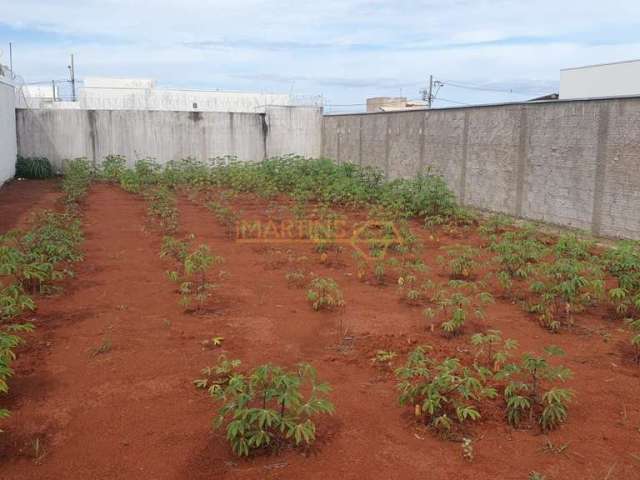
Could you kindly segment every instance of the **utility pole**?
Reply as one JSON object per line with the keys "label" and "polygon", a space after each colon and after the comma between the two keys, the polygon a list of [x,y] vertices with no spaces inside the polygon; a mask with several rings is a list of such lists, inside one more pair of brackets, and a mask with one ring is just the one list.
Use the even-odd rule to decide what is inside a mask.
{"label": "utility pole", "polygon": [[440,87],[444,86],[443,82],[433,79],[433,75],[429,75],[429,83],[427,88],[421,91],[423,100],[427,102],[427,106],[429,109],[432,108],[433,102],[435,98]]}
{"label": "utility pole", "polygon": [[71,61],[69,66],[68,67],[70,71],[70,76],[72,92],[72,101],[76,102],[76,95],[75,78],[74,57],[73,53],[72,55],[71,53],[70,59]]}
{"label": "utility pole", "polygon": [[9,56],[10,68],[12,76],[13,76],[13,65],[12,46],[12,42],[9,42]]}

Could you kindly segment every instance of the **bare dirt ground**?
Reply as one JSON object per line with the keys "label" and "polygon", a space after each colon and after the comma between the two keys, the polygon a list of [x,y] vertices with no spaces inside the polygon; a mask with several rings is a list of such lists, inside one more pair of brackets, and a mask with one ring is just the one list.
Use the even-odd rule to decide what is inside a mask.
{"label": "bare dirt ground", "polygon": [[[174,286],[164,274],[171,267],[159,257],[161,234],[148,225],[144,200],[108,185],[94,185],[83,207],[86,258],[60,295],[38,299],[39,310],[28,317],[38,327],[20,352],[9,396],[2,400],[13,413],[0,436],[0,475],[1,479],[133,479],[286,478],[475,479],[526,479],[530,471],[544,472],[548,479],[640,479],[640,369],[629,360],[624,346],[629,336],[604,308],[580,316],[581,329],[554,335],[544,330],[518,306],[501,299],[487,308],[486,319],[471,324],[464,336],[450,340],[421,326],[422,310],[400,302],[395,285],[378,286],[357,281],[350,252],[344,253],[345,266],[332,267],[319,264],[309,245],[264,247],[237,243],[228,238],[209,210],[183,197],[179,202],[181,234],[191,233],[225,259],[224,269],[231,275],[216,292],[212,310],[200,315],[183,313]],[[460,443],[444,441],[416,424],[409,411],[398,405],[393,375],[372,366],[371,359],[377,349],[393,349],[404,354],[417,344],[430,343],[438,351],[457,356],[469,349],[468,332],[492,327],[519,341],[522,351],[538,351],[552,342],[567,350],[562,362],[575,372],[568,386],[576,391],[567,423],[547,436],[535,430],[516,430],[506,425],[500,398],[472,430],[475,441],[474,462],[463,460]],[[336,415],[318,419],[318,442],[308,455],[292,449],[275,456],[240,459],[233,456],[223,434],[210,428],[216,405],[192,384],[202,367],[214,364],[221,351],[251,366],[267,362],[289,365],[299,361],[311,362],[332,386]],[[347,304],[343,313],[314,312],[308,305],[304,290],[286,287],[285,269],[275,258],[288,248],[309,257],[309,270],[334,277],[343,290]],[[54,182],[20,182],[0,190],[0,233],[23,223],[29,211],[50,206],[57,193]],[[416,223],[414,230],[425,238],[424,258],[435,278],[445,278],[435,259],[442,245],[458,243],[478,244],[479,236],[455,240],[443,234],[431,240]],[[240,197],[234,204],[248,218],[265,218],[265,201]],[[349,348],[337,349],[337,331],[340,316],[353,340]],[[208,350],[200,342],[217,335],[225,337],[222,349]],[[548,440],[560,450],[560,454],[543,449]],[[95,354],[97,348],[107,345],[103,353]]]}

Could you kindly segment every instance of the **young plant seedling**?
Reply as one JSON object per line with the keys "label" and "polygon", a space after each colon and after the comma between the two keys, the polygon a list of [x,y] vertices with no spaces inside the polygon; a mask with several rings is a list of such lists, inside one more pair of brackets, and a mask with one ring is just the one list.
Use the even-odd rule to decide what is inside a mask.
{"label": "young plant seedling", "polygon": [[[185,256],[182,265],[183,274],[173,271],[168,273],[169,278],[179,284],[179,289],[182,297],[180,302],[183,307],[188,311],[192,310],[192,304],[196,303],[195,311],[203,311],[208,300],[212,294],[212,290],[218,286],[210,281],[210,276],[214,267],[223,263],[224,259],[211,253],[210,248],[206,245],[201,245],[193,251]],[[217,275],[219,279],[224,277],[224,273],[219,271]]]}
{"label": "young plant seedling", "polygon": [[446,251],[446,259],[443,257],[438,257],[438,262],[447,264],[451,278],[460,279],[468,279],[473,276],[478,265],[477,260],[480,254],[480,249],[466,245],[458,245],[444,248]]}
{"label": "young plant seedling", "polygon": [[471,344],[476,348],[475,357],[476,363],[479,359],[483,365],[490,367],[495,372],[499,371],[502,367],[509,359],[512,351],[518,346],[518,341],[511,339],[503,340],[500,330],[487,330],[487,332],[474,334],[471,338]]}
{"label": "young plant seedling", "polygon": [[90,352],[90,356],[93,358],[99,355],[105,354],[110,352],[112,348],[112,343],[111,338],[105,337],[98,346],[91,349]]}
{"label": "young plant seedling", "polygon": [[427,321],[432,321],[439,318],[441,319],[441,328],[444,334],[449,337],[459,335],[462,331],[467,320],[472,315],[478,318],[484,318],[484,306],[493,302],[494,300],[491,294],[487,292],[478,292],[479,284],[457,280],[452,280],[444,287],[436,288],[436,292],[432,300],[438,308],[425,308],[424,315]]}
{"label": "young plant seedling", "polygon": [[305,284],[306,278],[305,272],[301,270],[294,270],[286,273],[285,278],[289,287],[303,288]]}
{"label": "young plant seedling", "polygon": [[332,278],[326,277],[316,277],[311,282],[307,294],[307,298],[313,309],[317,311],[322,310],[332,310],[338,308],[344,307],[345,303],[342,293],[337,283]]}
{"label": "young plant seedling", "polygon": [[222,346],[223,340],[224,342],[224,337],[220,336],[216,336],[209,339],[207,339],[201,342],[201,344],[204,350],[209,349],[213,349]]}
{"label": "young plant seedling", "polygon": [[223,353],[218,357],[218,361],[214,366],[206,367],[201,371],[202,377],[193,381],[196,388],[205,389],[212,395],[217,391],[225,388],[228,384],[232,376],[238,373],[238,370],[241,365],[241,361],[236,359],[230,361]]}
{"label": "young plant seedling", "polygon": [[390,369],[392,366],[393,360],[397,357],[397,353],[393,351],[389,350],[390,351],[382,350],[378,350],[375,355],[375,356],[372,360],[373,364],[383,369]]}

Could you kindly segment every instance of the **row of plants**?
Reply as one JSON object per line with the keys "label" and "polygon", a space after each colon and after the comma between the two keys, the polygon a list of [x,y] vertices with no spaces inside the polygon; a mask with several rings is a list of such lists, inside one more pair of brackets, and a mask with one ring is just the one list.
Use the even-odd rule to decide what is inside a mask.
{"label": "row of plants", "polygon": [[405,365],[395,371],[398,380],[399,402],[412,408],[416,417],[441,435],[448,438],[460,434],[466,436],[466,427],[481,418],[484,402],[501,396],[507,422],[514,427],[530,427],[536,425],[544,432],[554,429],[567,420],[569,403],[573,398],[573,392],[558,385],[571,377],[572,371],[562,365],[554,365],[551,359],[564,353],[560,348],[553,346],[547,347],[543,354],[526,353],[515,359],[512,352],[518,344],[510,339],[503,340],[500,331],[491,330],[476,334],[470,339],[475,351],[470,366],[454,356],[439,360],[430,346],[418,347],[409,354]]}
{"label": "row of plants", "polygon": [[167,271],[168,278],[177,285],[181,298],[179,303],[188,312],[204,312],[210,299],[213,295],[213,291],[218,287],[220,282],[226,278],[228,273],[218,267],[224,263],[224,258],[213,253],[207,244],[203,244],[193,247],[192,242],[195,237],[191,235],[183,239],[177,239],[172,236],[164,236],[160,257],[173,259],[175,263],[174,269]]}
{"label": "row of plants", "polygon": [[[488,402],[501,398],[506,421],[515,428],[530,428],[537,426],[543,433],[555,429],[568,419],[568,407],[574,396],[572,391],[560,385],[572,376],[571,370],[551,360],[565,352],[554,346],[547,347],[543,354],[526,353],[516,358],[513,352],[518,345],[514,340],[504,339],[499,331],[491,330],[472,336],[473,357],[468,365],[457,357],[437,358],[430,346],[420,346],[408,355],[406,363],[395,370],[400,404],[411,407],[415,417],[445,439],[464,439],[472,455],[469,426],[481,419]],[[287,446],[310,446],[316,439],[316,417],[334,412],[334,405],[326,398],[331,389],[329,385],[318,381],[316,370],[308,364],[299,364],[292,371],[269,363],[246,371],[239,360],[229,360],[222,354],[215,365],[202,369],[202,377],[193,381],[197,388],[206,390],[213,399],[222,404],[214,420],[214,428],[224,430],[234,453],[241,456],[267,451],[278,451]],[[396,356],[394,352],[379,351],[374,360],[376,364],[388,367]]]}
{"label": "row of plants", "polygon": [[[380,172],[347,164],[338,165],[326,159],[308,159],[292,156],[271,159],[256,163],[238,162],[229,157],[205,162],[187,159],[170,163],[162,167],[150,159],[138,160],[132,168],[127,168],[125,157],[111,156],[106,159],[102,168],[103,178],[119,182],[127,190],[138,191],[150,185],[159,185],[162,190],[184,185],[197,189],[213,186],[223,187],[234,192],[252,192],[267,198],[286,192],[295,199],[294,209],[305,211],[309,200],[325,205],[333,204],[371,207],[370,216],[399,222],[404,217],[423,216],[427,225],[443,223],[472,223],[476,221],[455,205],[452,195],[440,177],[432,175],[420,176],[414,180],[386,182]],[[636,301],[640,306],[640,289],[634,279],[640,271],[636,243],[622,244],[603,255],[594,255],[592,244],[573,235],[563,235],[552,246],[531,227],[515,228],[512,221],[504,216],[495,216],[482,223],[478,231],[487,238],[497,280],[505,296],[520,302],[527,311],[536,314],[543,326],[554,331],[573,325],[577,314],[605,299],[615,307],[616,311],[634,331],[632,342],[636,351],[636,358],[640,361],[640,323]],[[396,281],[401,281],[417,276],[400,271],[412,262],[406,258],[384,257],[388,246],[413,249],[413,257],[419,259],[419,248],[392,241],[392,231],[381,234],[370,229],[365,232],[373,262],[356,253],[357,275],[362,281],[372,277],[378,285],[387,282],[389,271],[396,271]],[[440,261],[447,266],[453,279],[473,280],[482,261],[483,250],[465,245],[448,247]],[[335,252],[335,263],[341,250],[330,223],[319,223],[311,234],[323,264],[329,261],[331,252]],[[207,204],[231,234],[238,215],[221,199],[213,199]],[[605,272],[617,279],[618,285],[605,291]],[[411,240],[410,229],[405,226],[405,237]],[[417,291],[409,289],[411,296]]]}
{"label": "row of plants", "polygon": [[112,155],[105,158],[101,167],[102,177],[106,180],[117,182],[126,190],[137,193],[150,184],[161,184],[171,188],[184,185],[197,189],[208,187],[222,187],[237,192],[251,192],[268,199],[282,193],[290,195],[301,205],[309,201],[359,207],[377,205],[397,218],[421,217],[429,224],[453,221],[463,223],[475,222],[475,218],[467,211],[457,205],[454,195],[441,177],[428,171],[412,179],[385,180],[384,174],[377,169],[349,164],[338,164],[328,159],[310,159],[292,155],[272,158],[259,162],[240,162],[231,157],[217,158],[204,163],[191,158],[169,162],[162,166],[150,158],[136,161],[133,167],[128,168],[125,157]]}
{"label": "row of plants", "polygon": [[[541,325],[553,332],[575,325],[576,315],[600,304],[611,308],[632,331],[630,342],[634,349],[636,362],[640,362],[640,247],[636,241],[622,241],[610,248],[598,247],[594,241],[580,238],[577,234],[565,234],[555,238],[541,234],[531,224],[516,228],[511,220],[503,216],[495,216],[482,223],[478,230],[487,240],[487,250],[466,245],[458,245],[445,248],[445,254],[437,259],[445,267],[451,279],[476,280],[481,267],[490,272],[478,284],[486,286],[494,274],[501,295],[510,300],[519,302],[525,310],[536,315]],[[423,279],[419,268],[408,274],[397,277],[407,303],[424,304],[426,298],[434,302],[434,295],[428,295],[434,284]],[[394,260],[386,259],[387,264]]]}
{"label": "row of plants", "polygon": [[[23,343],[23,334],[33,330],[33,324],[21,320],[22,315],[36,309],[35,295],[49,294],[61,291],[59,281],[67,277],[73,276],[73,265],[83,259],[80,247],[83,237],[80,218],[77,213],[78,205],[88,189],[91,179],[90,169],[86,160],[78,159],[67,162],[65,166],[65,175],[62,185],[65,195],[66,208],[64,212],[44,211],[34,215],[27,230],[14,229],[0,236],[0,396],[10,391],[8,382],[14,373],[12,365],[16,357],[16,348]],[[7,418],[10,413],[6,408],[0,408],[0,420]]]}

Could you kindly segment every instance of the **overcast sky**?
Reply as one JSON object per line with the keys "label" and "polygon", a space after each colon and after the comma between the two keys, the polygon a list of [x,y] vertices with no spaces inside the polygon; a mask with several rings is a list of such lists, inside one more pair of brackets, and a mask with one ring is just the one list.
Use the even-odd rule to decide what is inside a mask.
{"label": "overcast sky", "polygon": [[[77,75],[81,78],[90,75],[155,78],[161,86],[191,88],[282,92],[323,96],[330,105],[362,104],[367,97],[401,95],[417,99],[430,73],[446,84],[439,92],[438,106],[520,100],[557,91],[560,68],[640,58],[640,1],[548,0],[511,1],[507,0],[318,0],[228,1],[182,0],[178,2],[125,0],[0,0],[0,63],[8,64],[8,41],[14,42],[14,70],[28,82],[67,78],[68,53],[75,53]],[[334,107],[336,111],[359,107]]]}

